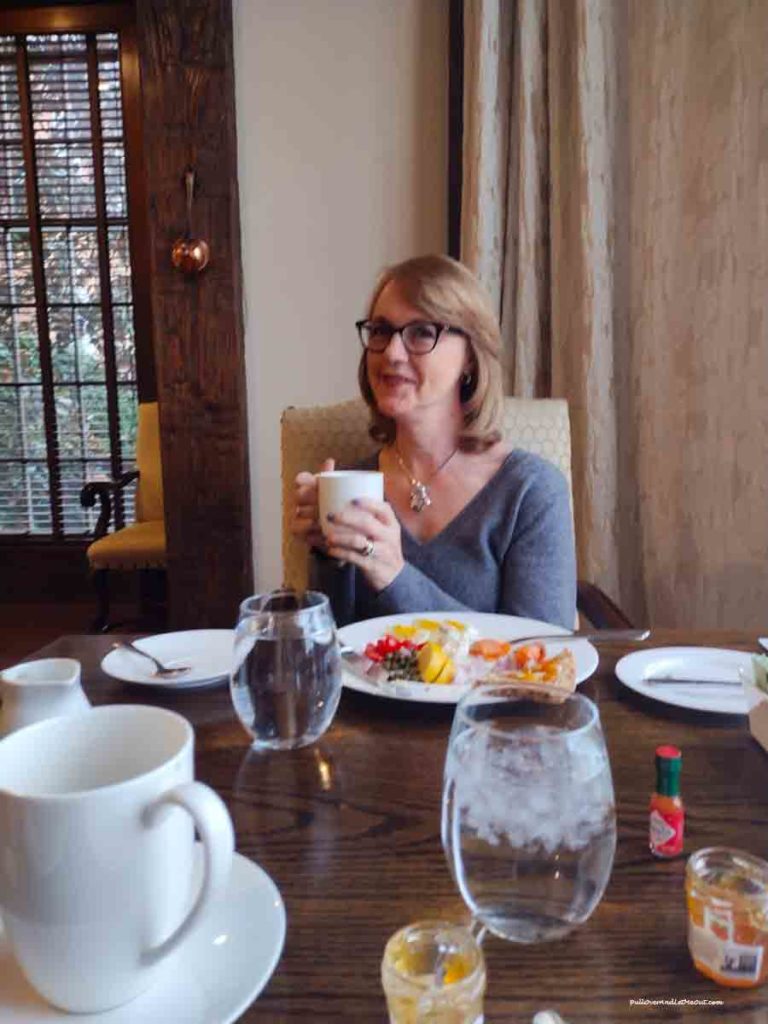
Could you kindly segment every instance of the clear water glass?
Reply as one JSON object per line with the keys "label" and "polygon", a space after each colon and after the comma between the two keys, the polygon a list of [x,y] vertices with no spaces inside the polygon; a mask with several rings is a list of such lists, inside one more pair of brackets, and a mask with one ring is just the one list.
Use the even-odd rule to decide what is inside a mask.
{"label": "clear water glass", "polygon": [[561,704],[544,704],[518,698],[510,687],[489,685],[472,689],[456,707],[445,767],[442,816],[442,841],[457,887],[476,920],[497,936],[517,943],[536,943],[559,938],[588,919],[602,897],[611,873],[616,843],[615,807],[610,765],[595,704],[577,693]]}
{"label": "clear water glass", "polygon": [[248,598],[242,603],[235,636],[235,648],[230,690],[234,708],[241,722],[252,738],[252,747],[259,749],[294,749],[312,744],[327,730],[337,709],[341,691],[341,661],[334,620],[326,594],[310,591],[281,590]]}

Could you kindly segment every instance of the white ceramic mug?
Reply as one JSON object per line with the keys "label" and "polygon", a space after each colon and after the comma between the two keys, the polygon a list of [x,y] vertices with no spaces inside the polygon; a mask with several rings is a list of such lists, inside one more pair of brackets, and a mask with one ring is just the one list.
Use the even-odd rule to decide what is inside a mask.
{"label": "white ceramic mug", "polygon": [[318,493],[319,519],[321,528],[326,534],[328,526],[328,514],[336,514],[353,499],[368,498],[381,501],[384,493],[383,474],[377,471],[349,470],[322,472],[318,474]]}
{"label": "white ceramic mug", "polygon": [[[48,1001],[69,1012],[97,1012],[125,1004],[150,986],[167,955],[177,948],[227,882],[235,841],[231,820],[223,802],[209,787],[193,781],[194,734],[191,725],[179,714],[156,707],[118,705],[95,708],[82,715],[52,719],[24,728],[0,742],[0,909],[9,943],[30,984]],[[203,880],[198,895],[192,892],[195,826],[200,834],[204,856]]]}

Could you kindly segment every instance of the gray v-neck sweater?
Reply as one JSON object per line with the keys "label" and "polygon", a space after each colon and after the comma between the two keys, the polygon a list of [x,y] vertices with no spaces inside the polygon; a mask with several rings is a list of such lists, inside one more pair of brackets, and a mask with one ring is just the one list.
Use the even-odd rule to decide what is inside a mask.
{"label": "gray v-neck sweater", "polygon": [[[312,586],[328,594],[338,626],[382,615],[446,610],[492,612],[535,618],[571,629],[575,618],[576,584],[575,551],[568,485],[561,471],[541,457],[516,449],[510,453],[491,479],[434,538],[421,543],[401,524],[404,567],[392,583],[378,593],[369,586],[362,573],[350,564],[341,566],[329,558],[313,557]],[[373,455],[356,468],[378,469],[378,455]]]}

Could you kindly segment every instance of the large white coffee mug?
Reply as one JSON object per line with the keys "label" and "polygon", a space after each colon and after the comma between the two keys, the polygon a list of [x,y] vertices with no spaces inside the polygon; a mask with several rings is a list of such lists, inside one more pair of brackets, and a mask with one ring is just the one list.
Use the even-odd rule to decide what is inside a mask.
{"label": "large white coffee mug", "polygon": [[383,473],[376,471],[348,470],[322,472],[318,474],[318,499],[320,527],[325,534],[328,528],[328,514],[335,514],[341,511],[344,506],[354,499],[369,498],[379,501],[383,500]]}
{"label": "large white coffee mug", "polygon": [[[193,781],[194,730],[181,715],[151,706],[101,706],[79,715],[48,720],[17,731],[0,742],[0,910],[9,943],[29,982],[51,1003],[69,1012],[97,1012],[126,1003],[150,986],[167,955],[177,948],[227,883],[235,844],[231,820],[223,802],[209,787]],[[194,828],[200,834],[204,856],[203,880],[198,895],[193,894]]]}

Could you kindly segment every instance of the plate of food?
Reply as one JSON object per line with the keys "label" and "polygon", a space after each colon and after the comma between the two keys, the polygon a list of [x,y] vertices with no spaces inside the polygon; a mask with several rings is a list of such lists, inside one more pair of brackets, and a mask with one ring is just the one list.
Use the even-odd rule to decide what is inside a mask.
{"label": "plate of food", "polygon": [[[418,702],[455,704],[473,684],[479,681],[521,683],[557,689],[567,686],[571,689],[591,676],[598,665],[598,652],[587,640],[571,637],[567,630],[539,620],[498,614],[469,612],[423,612],[380,617],[348,625],[338,630],[339,639],[345,652],[343,680],[347,688],[388,698]],[[562,634],[563,639],[534,640],[536,635]],[[517,637],[535,637],[530,642],[514,643]]]}

